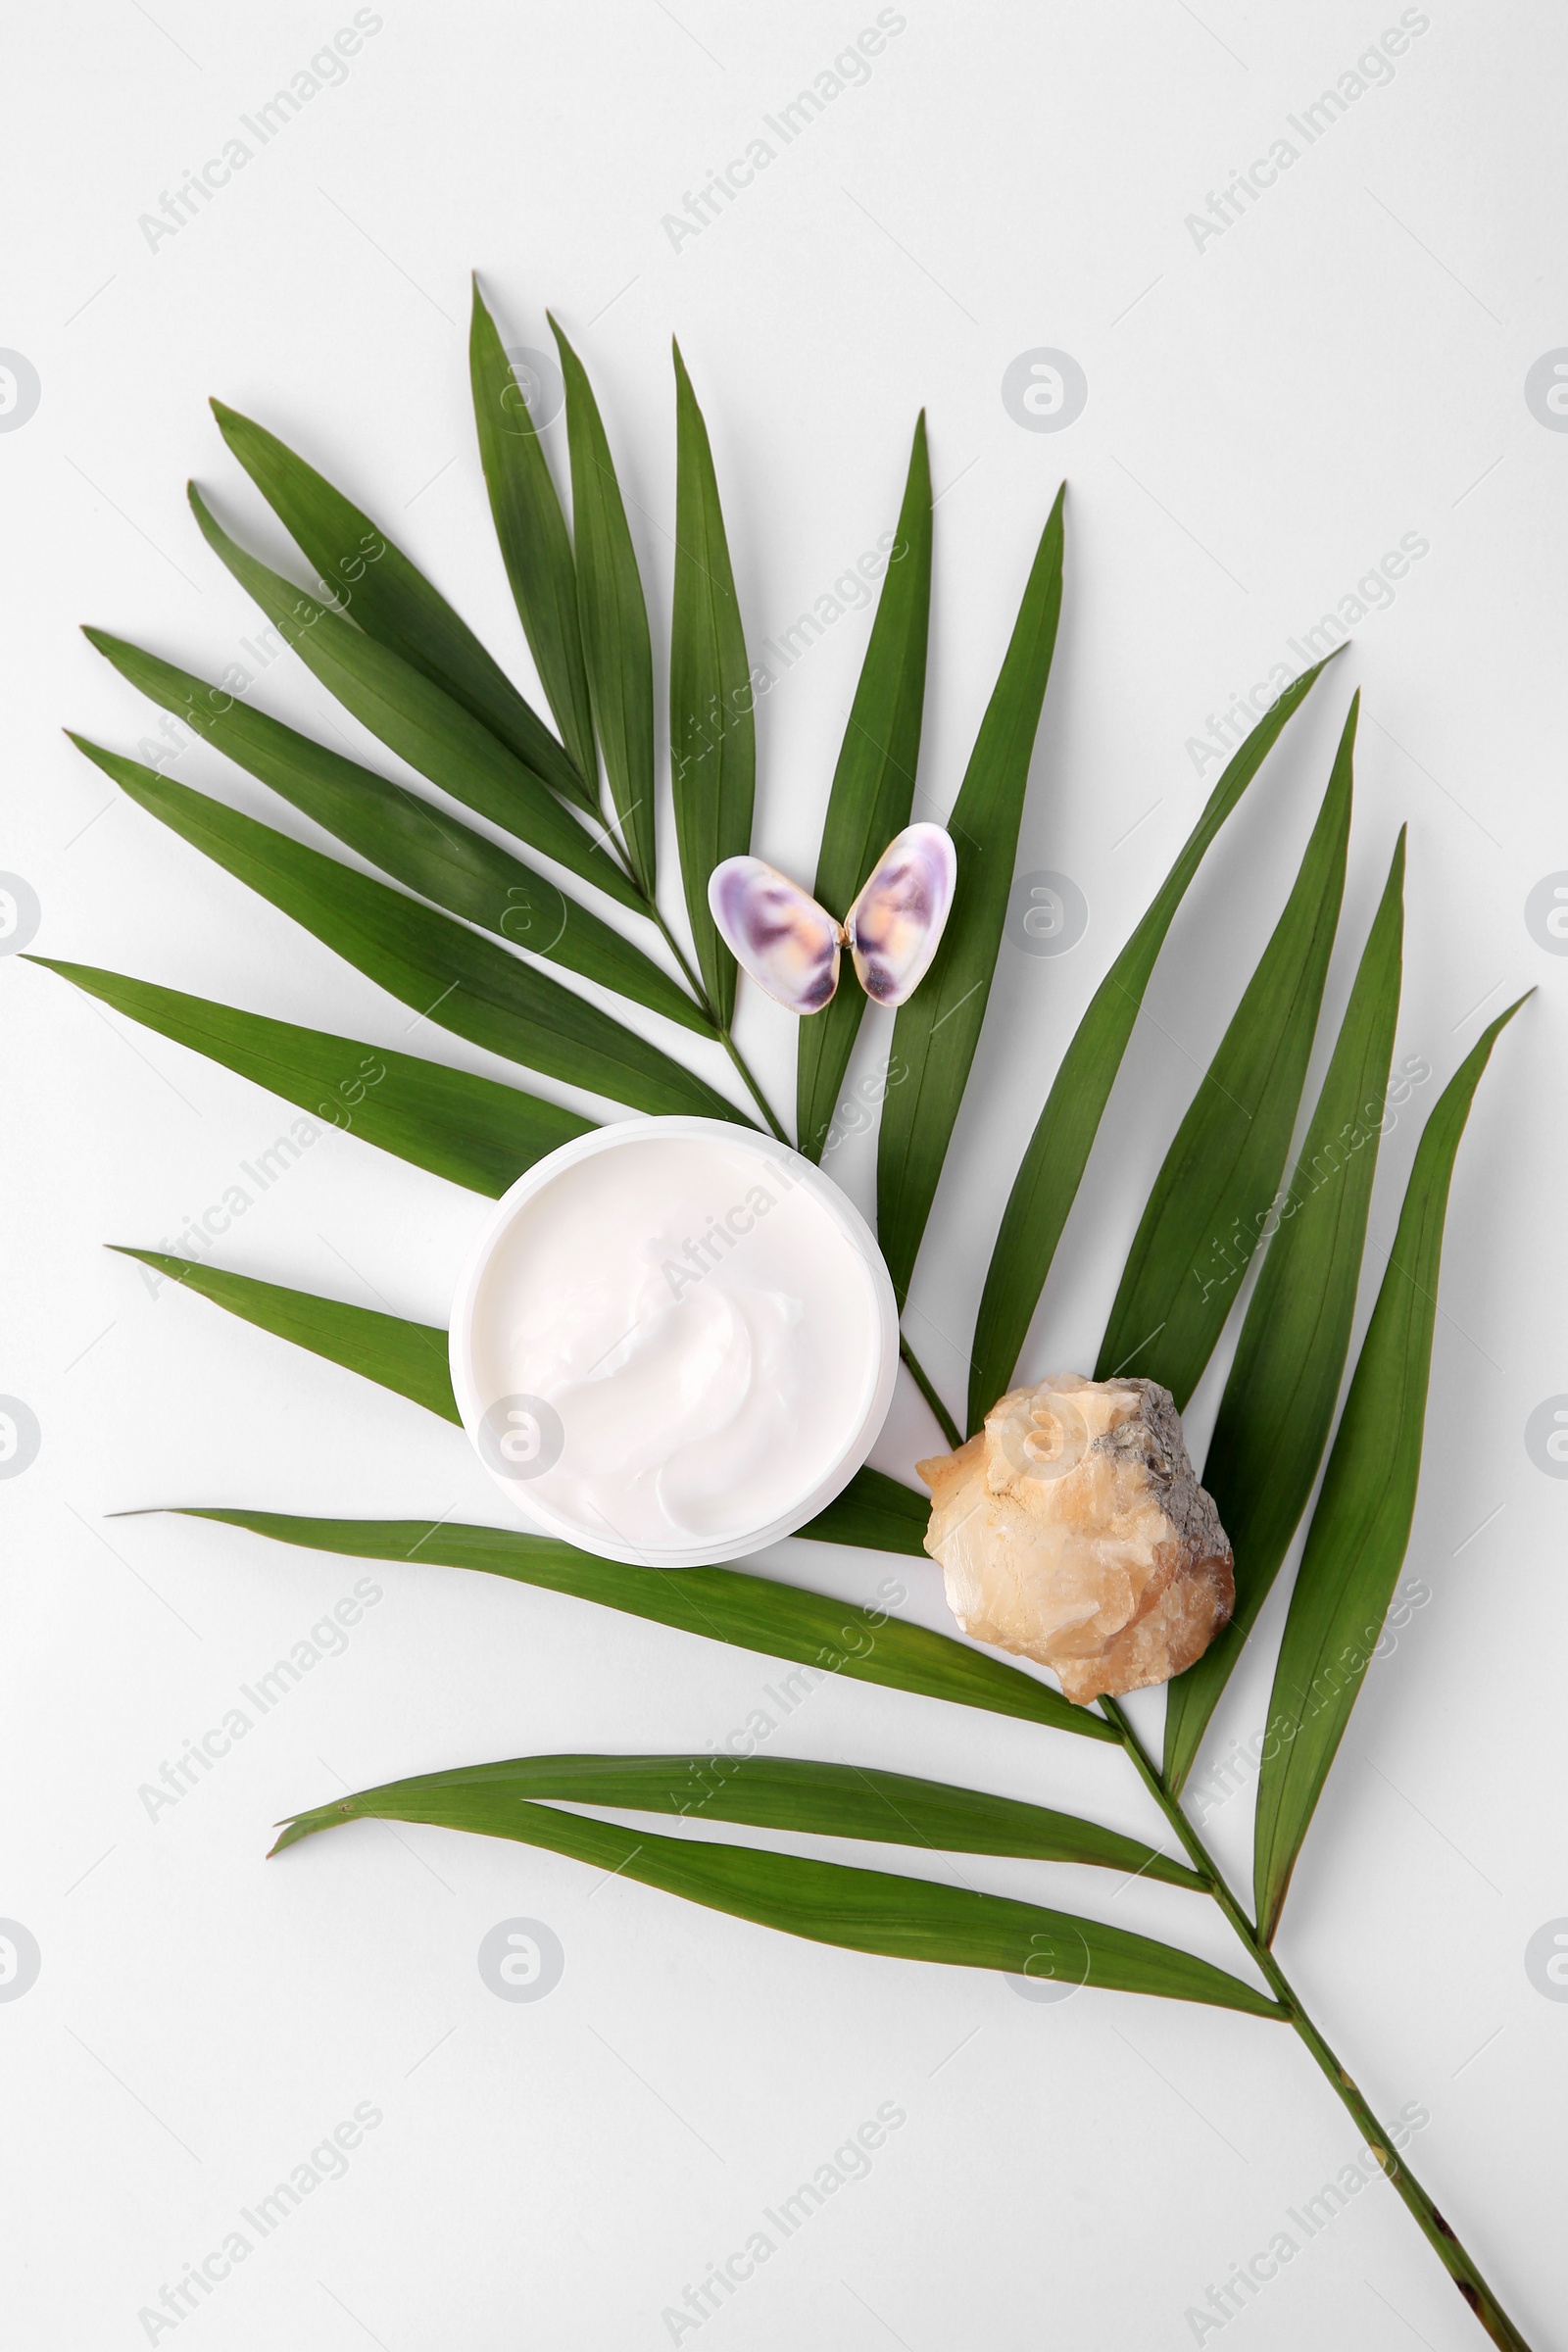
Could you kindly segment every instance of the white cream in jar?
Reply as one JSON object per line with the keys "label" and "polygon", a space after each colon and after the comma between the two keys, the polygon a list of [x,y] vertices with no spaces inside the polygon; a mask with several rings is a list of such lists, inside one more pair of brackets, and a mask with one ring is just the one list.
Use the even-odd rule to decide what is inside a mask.
{"label": "white cream in jar", "polygon": [[897,1314],[890,1280],[870,1231],[835,1185],[790,1149],[727,1122],[676,1118],[627,1122],[579,1139],[531,1168],[496,1206],[460,1289],[451,1334],[454,1383],[465,1423],[491,1472],[525,1517],[586,1548],[657,1566],[720,1560],[773,1540],[813,1516],[860,1466],[885,1418],[897,1366]]}

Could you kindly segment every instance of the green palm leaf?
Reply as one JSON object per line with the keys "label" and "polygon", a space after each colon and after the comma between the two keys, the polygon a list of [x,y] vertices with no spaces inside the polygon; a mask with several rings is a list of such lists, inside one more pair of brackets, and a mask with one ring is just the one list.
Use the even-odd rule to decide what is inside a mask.
{"label": "green palm leaf", "polygon": [[[363,1311],[315,1295],[291,1291],[236,1274],[214,1275],[198,1262],[126,1250],[177,1277],[232,1313],[364,1377],[426,1404],[448,1421],[461,1419],[450,1384],[446,1333],[378,1314],[367,1319]],[[826,1509],[797,1531],[801,1538],[925,1557],[920,1540],[930,1512],[927,1500],[881,1473],[863,1467]],[[431,1372],[417,1395],[399,1374],[401,1365],[428,1360],[433,1340],[439,1344],[442,1369]]]}
{"label": "green palm leaf", "polygon": [[207,1056],[342,1130],[477,1193],[497,1199],[535,1160],[591,1129],[593,1123],[537,1097],[473,1074],[368,1044],[288,1024],[90,966],[41,957],[29,957],[133,1020]]}
{"label": "green palm leaf", "polygon": [[1139,1225],[1101,1348],[1096,1378],[1130,1372],[1169,1388],[1179,1412],[1185,1409],[1233,1304],[1240,1271],[1274,1201],[1299,1104],[1342,901],[1352,798],[1352,756],[1359,697],[1352,701],[1320,813],[1284,911],[1165,1159]]}
{"label": "green palm leaf", "polygon": [[317,822],[396,879],[443,907],[706,1036],[716,1035],[707,1015],[671,977],[588,908],[567,898],[542,873],[438,807],[216,688],[125,642],[89,627],[83,633],[124,677]]}
{"label": "green palm leaf", "polygon": [[654,730],[652,654],[646,603],[623,503],[602,418],[584,368],[555,318],[551,319],[566,386],[566,418],[580,630],[592,710],[611,796],[633,873],[650,901],[654,894],[656,870]]}
{"label": "green palm leaf", "polygon": [[[1193,2001],[1285,2021],[1289,2012],[1225,1972],[1171,1946],[1095,1921],[963,1888],[764,1851],[637,1833],[528,1802],[515,1802],[476,1824],[485,1833],[539,1845],[723,1912],[825,1944],[901,1958],[975,1967]],[[475,1801],[461,1789],[448,1798],[434,1790],[408,1797],[371,1792],[295,1818],[272,1850],[341,1822],[357,1800],[370,1816],[465,1828]]]}
{"label": "green palm leaf", "polygon": [[1371,928],[1327,1075],[1244,1322],[1202,1472],[1234,1549],[1236,1596],[1232,1619],[1197,1664],[1168,1686],[1163,1775],[1174,1794],[1185,1786],[1208,1721],[1284,1558],[1312,1487],[1332,1422],[1351,1331],[1400,994],[1404,836],[1401,830],[1382,901]]}
{"label": "green palm leaf", "polygon": [[1097,991],[1063,1057],[1009,1195],[985,1283],[974,1339],[968,1413],[970,1431],[979,1429],[991,1404],[1008,1389],[1161,945],[1201,860],[1290,718],[1327,664],[1321,662],[1289,685],[1233,757],[1155,898]]}
{"label": "green palm leaf", "polygon": [[922,1847],[931,1850],[1047,1860],[1102,1867],[1193,1889],[1206,1889],[1206,1880],[1143,1843],[1074,1816],[966,1788],[858,1766],[758,1756],[741,1758],[711,1751],[693,1755],[560,1755],[528,1757],[421,1775],[383,1786],[319,1810],[343,1818],[375,1817],[391,1806],[416,1808],[402,1818],[428,1818],[425,1806],[443,1826],[498,1834],[517,1803],[539,1800],[729,1821],[774,1831]]}
{"label": "green palm leaf", "polygon": [[1256,1919],[1264,1943],[1272,1941],[1296,1861],[1377,1643],[1408,1543],[1419,1475],[1445,1220],[1454,1162],[1474,1094],[1496,1038],[1522,998],[1488,1027],[1434,1107],[1421,1137],[1387,1269],[1358,1358],[1295,1586],[1276,1670],[1258,1785],[1254,1856]]}
{"label": "green palm leaf", "polygon": [[597,809],[597,759],[579,617],[577,581],[569,535],[539,434],[475,278],[469,343],[470,381],[481,464],[505,566],[531,654],[569,757],[587,785],[588,805]]}
{"label": "green palm leaf", "polygon": [[673,1060],[543,973],[449,917],[139,764],[80,740],[82,748],[133,800],[416,1011],[479,1045],[559,1080],[587,1088],[644,1111],[692,1114],[744,1121],[744,1114]]}
{"label": "green palm leaf", "polygon": [[451,1422],[460,1420],[451,1386],[445,1331],[270,1284],[160,1251],[111,1245],[120,1253],[136,1259],[247,1321],[409,1398]]}
{"label": "green palm leaf", "polygon": [[[774,1659],[765,1695],[786,1716],[827,1674],[1119,1744],[1185,1862],[1061,1811],[879,1770],[756,1754],[531,1756],[398,1780],[292,1817],[273,1851],[358,1816],[503,1836],[825,1945],[1197,2001],[1292,2023],[1490,2336],[1522,2352],[1523,2339],[1313,2024],[1269,1951],[1296,1862],[1378,1639],[1414,1518],[1446,1199],[1475,1086],[1510,1010],[1486,1031],[1428,1121],[1307,1536],[1261,1741],[1253,1929],[1179,1800],[1214,1706],[1292,1542],[1325,1448],[1349,1345],[1400,985],[1402,837],[1288,1194],[1277,1194],[1309,1061],[1345,882],[1356,704],[1286,909],[1154,1184],[1117,1294],[1099,1365],[1153,1374],[1186,1405],[1219,1336],[1255,1239],[1270,1239],[1204,1468],[1238,1552],[1234,1621],[1168,1698],[1164,1773],[1114,1697],[1080,1709],[1026,1665],[893,1615],[909,1597],[901,1574],[858,1604],[726,1566],[649,1573],[515,1528],[316,1519],[212,1506],[185,1513],[346,1559],[419,1562],[498,1576]],[[560,741],[441,594],[365,513],[265,428],[215,402],[223,437],[319,576],[310,595],[242,550],[190,492],[207,542],[345,710],[436,788],[412,791],[247,707],[237,664],[217,688],[119,639],[88,633],[119,670],[354,853],[347,865],[116,754],[80,747],[143,808],[416,1012],[489,1051],[637,1111],[745,1115],[598,1004],[606,990],[723,1047],[772,1135],[786,1139],[730,1035],[736,980],[706,905],[710,867],[751,844],[756,759],[752,681],[708,432],[678,349],[676,527],[669,679],[674,816],[696,969],[657,905],[653,661],[648,610],[604,424],[578,359],[560,332],[573,516],[570,532],[540,434],[475,284],[468,361],[479,447],[501,554]],[[894,1025],[876,1172],[882,1243],[901,1304],[906,1298],[960,1113],[994,977],[1062,598],[1062,497],[1055,500],[953,813],[959,886],[942,952]],[[37,960],[116,1009],[417,1165],[491,1197],[588,1122],[509,1086],[81,965]],[[1010,1382],[1164,939],[1208,849],[1324,663],[1292,684],[1241,747],[1062,1057],[1004,1214],[976,1322],[969,1425]],[[838,915],[913,808],[931,580],[931,495],[922,417],[915,432],[899,527],[823,824],[816,895]],[[1210,1894],[1267,1992],[1187,1952],[1084,1917],[929,1881],[622,1826],[602,1809],[946,1852],[1088,1864]],[[154,1250],[123,1252],[252,1323],[458,1424],[444,1332]],[[801,1536],[923,1559],[927,1498],[866,1466]],[[799,1033],[796,1110],[804,1150],[820,1158],[864,1013],[853,988]],[[656,925],[668,967],[567,896],[581,880]],[[906,1345],[909,1370],[955,1446],[958,1428]],[[484,833],[447,813],[443,796],[482,813]],[[565,987],[541,956],[592,985]]]}
{"label": "green palm leaf", "polygon": [[188,496],[203,535],[292,649],[335,698],[392,752],[444,790],[630,908],[647,912],[643,895],[542,779],[466,709],[400,655],[264,565],[228,537],[192,485]]}
{"label": "green palm leaf", "polygon": [[957,851],[957,888],[946,932],[931,970],[895,1018],[893,1056],[909,1074],[888,1093],[882,1115],[877,1167],[878,1233],[901,1305],[905,1300],[977,1045],[1003,934],[1028,772],[1053,657],[1062,593],[1064,489],[1058,493],[1040,542],[1009,645],[948,826]]}
{"label": "green palm leaf", "polygon": [[930,1519],[930,1497],[870,1467],[863,1467],[817,1517],[798,1532],[814,1539],[924,1557],[923,1538]]}
{"label": "green palm leaf", "polygon": [[316,570],[320,588],[335,608],[347,609],[363,631],[393,651],[469,712],[553,789],[594,809],[596,802],[588,781],[466,624],[376,523],[267,429],[216,400],[211,403],[223,439]]}
{"label": "green palm leaf", "polygon": [[[680,1631],[866,1684],[972,1707],[1107,1742],[1117,1735],[1100,1715],[1070,1703],[1055,1690],[991,1653],[891,1615],[874,1602],[863,1606],[728,1567],[651,1571],[599,1558],[552,1538],[450,1522],[327,1520],[224,1507],[201,1507],[182,1512],[302,1547],[348,1557],[415,1561],[490,1574],[582,1599]],[[785,1677],[783,1704],[796,1703],[814,1684]]]}
{"label": "green palm leaf", "polygon": [[[204,1287],[205,1269],[194,1261],[171,1259],[166,1266],[191,1267],[193,1286],[231,1311],[352,1371],[405,1395],[413,1394],[398,1377],[388,1377],[385,1366],[429,1355],[430,1328],[410,1323],[391,1335],[398,1345],[388,1356],[379,1326],[396,1319],[378,1316],[367,1324],[360,1311],[313,1295],[284,1290],[238,1275],[222,1275],[220,1292]],[[804,1538],[925,1557],[920,1540],[929,1516],[928,1501],[879,1472],[863,1467],[826,1509],[797,1531]],[[432,1376],[428,1395],[418,1397],[448,1420],[460,1419],[446,1369]],[[442,1365],[446,1365],[446,1335],[441,1332]]]}
{"label": "green palm leaf", "polygon": [[736,983],[734,959],[718,935],[708,901],[708,880],[715,865],[751,847],[756,762],[753,688],[709,436],[678,347],[674,348],[677,426],[676,542],[670,634],[669,711],[672,794],[687,913],[705,988],[724,1029],[732,1020]]}
{"label": "green palm leaf", "polygon": [[[916,425],[897,532],[830,793],[813,889],[817,902],[842,919],[884,847],[909,822],[921,733],[926,670],[933,537],[932,498],[924,412]],[[820,1013],[798,1022],[797,1129],[800,1150],[813,1160],[820,1160],[866,1002],[859,988],[845,984]]]}

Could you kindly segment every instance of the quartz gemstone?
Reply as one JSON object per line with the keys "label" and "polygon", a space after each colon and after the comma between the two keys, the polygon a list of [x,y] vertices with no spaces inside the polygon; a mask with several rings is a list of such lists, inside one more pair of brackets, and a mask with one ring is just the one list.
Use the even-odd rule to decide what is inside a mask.
{"label": "quartz gemstone", "polygon": [[1197,1483],[1171,1394],[1152,1381],[1128,1378],[1102,1382],[1065,1373],[1005,1395],[988,1413],[983,1430],[955,1452],[916,1465],[933,1497],[925,1549],[943,1566],[948,1603],[963,1632],[1054,1669],[1066,1695],[1078,1703],[1164,1682],[1194,1663],[1228,1620],[1234,1603],[1233,1556],[1212,1499]]}

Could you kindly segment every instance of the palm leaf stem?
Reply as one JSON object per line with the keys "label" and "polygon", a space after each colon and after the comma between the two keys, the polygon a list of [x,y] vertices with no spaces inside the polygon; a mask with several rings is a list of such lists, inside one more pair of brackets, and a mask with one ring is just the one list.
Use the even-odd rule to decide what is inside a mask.
{"label": "palm leaf stem", "polygon": [[775,1139],[789,1147],[790,1139],[741,1054],[727,1028],[720,1028],[720,1039],[731,1061],[760,1109]]}
{"label": "palm leaf stem", "polygon": [[657,903],[635,873],[619,836],[602,819],[604,826],[603,848],[629,885],[643,901],[645,911],[661,934],[694,1001],[708,1018],[733,1065],[776,1140],[788,1146],[788,1136],[757,1079],[735,1044],[729,1029],[720,1019],[700,977],[680,946]]}
{"label": "palm leaf stem", "polygon": [[713,1025],[726,1054],[763,1117],[774,1138],[788,1147],[790,1139],[758,1080],[736,1045],[729,1027],[720,1019],[700,977],[681,949],[660,910],[650,901],[650,911],[697,1001]]}
{"label": "palm leaf stem", "polygon": [[1269,1947],[1265,1944],[1115,1699],[1104,1697],[1099,1702],[1139,1775],[1233,1930],[1287,2013],[1291,2023],[1360,2132],[1365,2149],[1395,2187],[1488,2337],[1504,2352],[1531,2351],[1428,2191],[1387,2142],[1388,2134],[1357,2085],[1312,2021]]}
{"label": "palm leaf stem", "polygon": [[923,1397],[937,1420],[952,1449],[956,1451],[961,1446],[963,1440],[955,1420],[944,1403],[914,1353],[906,1338],[900,1332],[900,1352]]}

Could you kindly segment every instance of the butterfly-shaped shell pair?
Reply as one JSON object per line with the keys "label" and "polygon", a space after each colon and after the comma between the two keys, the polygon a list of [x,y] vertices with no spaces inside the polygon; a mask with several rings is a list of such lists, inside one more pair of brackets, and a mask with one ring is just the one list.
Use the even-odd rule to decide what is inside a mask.
{"label": "butterfly-shaped shell pair", "polygon": [[773,999],[798,1015],[821,1011],[837,989],[841,950],[848,946],[859,983],[874,1002],[892,1007],[903,1004],[922,979],[936,954],[952,905],[957,868],[955,848],[945,829],[923,821],[907,827],[888,846],[840,925],[809,894],[760,858],[733,857],[712,869],[708,897],[715,924],[743,969]]}

